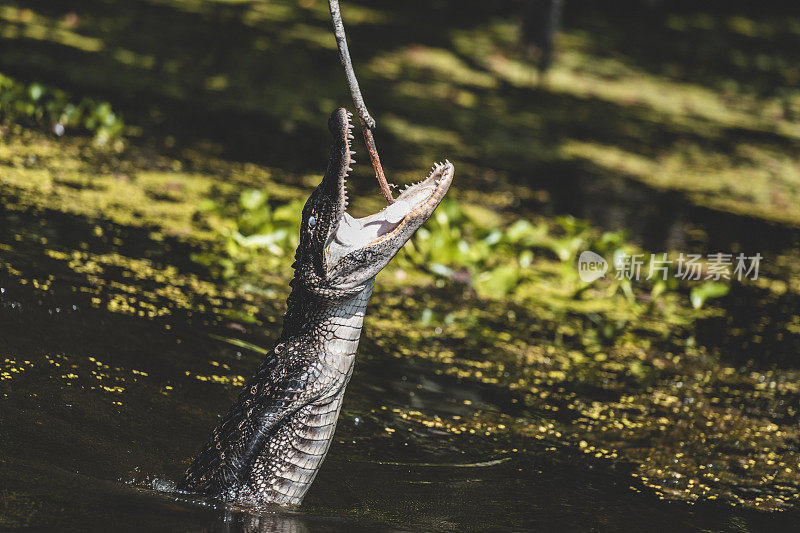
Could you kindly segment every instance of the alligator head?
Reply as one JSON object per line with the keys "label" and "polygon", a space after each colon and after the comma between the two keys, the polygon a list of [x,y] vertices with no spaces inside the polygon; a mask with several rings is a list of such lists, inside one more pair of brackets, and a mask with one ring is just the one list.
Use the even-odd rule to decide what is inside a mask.
{"label": "alligator head", "polygon": [[354,218],[347,211],[347,197],[346,182],[355,154],[351,146],[352,134],[351,114],[340,108],[333,112],[329,120],[329,128],[334,140],[327,170],[321,182],[309,198],[303,210],[300,234],[301,240],[296,257],[296,276],[308,289],[328,295],[341,294],[346,295],[359,290],[380,272],[416,231],[431,215],[444,197],[452,182],[454,167],[449,161],[435,165],[426,179],[405,188],[392,204],[377,213],[361,218]]}

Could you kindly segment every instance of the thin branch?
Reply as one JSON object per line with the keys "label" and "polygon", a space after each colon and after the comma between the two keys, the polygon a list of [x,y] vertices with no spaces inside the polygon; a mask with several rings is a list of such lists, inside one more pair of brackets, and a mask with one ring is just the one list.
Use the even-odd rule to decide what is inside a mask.
{"label": "thin branch", "polygon": [[370,159],[382,192],[388,204],[392,204],[394,199],[385,177],[371,130],[375,128],[376,123],[369,113],[365,104],[352,66],[338,0],[328,0],[332,19],[334,34],[337,44],[340,60],[345,72],[347,83],[362,126],[362,130]]}
{"label": "thin branch", "polygon": [[338,0],[329,0],[329,5],[332,19],[334,34],[337,44],[341,63],[344,68],[347,82],[350,91],[360,119],[372,129],[376,126],[375,120],[372,118],[367,109],[360,91],[359,85],[352,66],[343,23]]}
{"label": "thin branch", "polygon": [[362,131],[369,156],[378,181],[380,186],[381,191],[386,200],[387,204],[391,205],[394,201],[394,199],[388,183],[384,174],[372,133],[367,124],[362,121]]}

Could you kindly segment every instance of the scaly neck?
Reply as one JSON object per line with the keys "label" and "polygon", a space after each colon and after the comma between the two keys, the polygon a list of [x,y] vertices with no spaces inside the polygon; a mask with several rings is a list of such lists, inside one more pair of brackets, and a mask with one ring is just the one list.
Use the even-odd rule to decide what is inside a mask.
{"label": "scaly neck", "polygon": [[321,355],[329,365],[342,370],[348,368],[357,349],[367,305],[374,286],[373,278],[360,291],[343,298],[328,298],[311,292],[298,283],[292,282],[292,291],[287,301],[287,307],[280,342],[285,343],[301,339]]}

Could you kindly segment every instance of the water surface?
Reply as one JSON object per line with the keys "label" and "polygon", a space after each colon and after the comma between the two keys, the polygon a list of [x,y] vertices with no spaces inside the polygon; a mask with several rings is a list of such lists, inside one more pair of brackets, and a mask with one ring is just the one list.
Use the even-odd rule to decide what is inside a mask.
{"label": "water surface", "polygon": [[[493,352],[488,338],[459,343],[445,337],[426,345],[440,330],[418,326],[406,342],[409,348],[433,351],[406,357],[402,338],[393,339],[369,321],[332,449],[303,506],[296,510],[236,510],[175,495],[171,490],[193,454],[262,356],[237,341],[268,347],[278,335],[283,294],[244,301],[189,261],[170,264],[192,249],[178,239],[148,240],[148,233],[68,215],[31,210],[5,210],[2,220],[4,270],[0,303],[3,351],[0,372],[0,478],[3,526],[77,530],[96,529],[172,531],[346,531],[361,529],[485,530],[555,529],[612,531],[655,530],[756,531],[792,525],[796,512],[770,514],[702,500],[694,505],[663,500],[664,481],[656,478],[656,492],[631,474],[636,470],[611,449],[609,437],[586,437],[588,427],[571,426],[579,412],[566,404],[617,401],[619,392],[572,380],[542,385],[536,395],[508,384],[530,378],[525,370],[508,365],[505,380],[490,380],[468,374],[463,362],[477,356],[473,343],[492,356],[484,370],[505,360],[502,347]],[[463,378],[435,361],[445,348],[462,358]],[[775,483],[750,490],[791,500],[795,487]],[[385,317],[384,303],[397,295],[377,290],[372,313]],[[648,445],[654,455],[682,442],[682,436]],[[585,453],[583,437],[608,446],[597,456]],[[262,326],[231,319],[231,310],[258,317]],[[789,397],[779,395],[749,409],[767,409]],[[527,330],[523,320],[505,325],[514,336]],[[724,401],[736,402],[736,391],[716,391]],[[721,463],[722,474],[738,475]]]}

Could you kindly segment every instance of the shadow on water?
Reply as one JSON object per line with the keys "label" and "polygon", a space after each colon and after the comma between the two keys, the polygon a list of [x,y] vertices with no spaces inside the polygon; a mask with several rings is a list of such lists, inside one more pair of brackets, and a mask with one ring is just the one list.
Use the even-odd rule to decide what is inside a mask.
{"label": "shadow on water", "polygon": [[[613,12],[590,2],[578,1],[568,4],[566,14],[567,24],[597,36],[599,43],[608,54],[623,52],[628,60],[651,72],[705,85],[723,91],[729,89],[731,80],[753,92],[761,95],[780,93],[787,81],[780,61],[767,67],[755,58],[777,56],[789,64],[798,62],[797,31],[781,31],[791,24],[797,10],[787,4],[775,4],[767,12],[746,1],[727,2],[724,6],[706,6],[701,11],[693,1],[670,2],[668,16],[664,16],[660,3],[631,1],[621,2]],[[754,27],[747,28],[747,24],[755,21],[768,24],[775,32],[754,31]]]}

